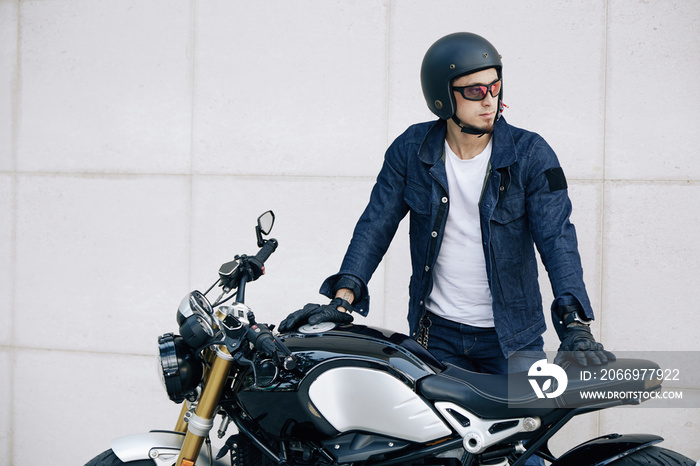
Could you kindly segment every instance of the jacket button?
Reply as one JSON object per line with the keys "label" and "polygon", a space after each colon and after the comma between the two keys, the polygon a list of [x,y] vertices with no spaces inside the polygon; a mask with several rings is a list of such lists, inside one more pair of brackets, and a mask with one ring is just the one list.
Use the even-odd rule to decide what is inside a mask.
{"label": "jacket button", "polygon": [[446,197],[442,197],[441,202],[442,200],[443,205],[444,204],[448,202],[448,198]]}
{"label": "jacket button", "polygon": [[425,270],[426,272],[430,270],[430,267],[426,265],[425,268]]}
{"label": "jacket button", "polygon": [[438,232],[437,231],[433,231],[431,234],[432,237],[435,238],[438,236]]}
{"label": "jacket button", "polygon": [[504,186],[500,186],[500,188],[499,188],[501,192],[505,191],[505,187]]}

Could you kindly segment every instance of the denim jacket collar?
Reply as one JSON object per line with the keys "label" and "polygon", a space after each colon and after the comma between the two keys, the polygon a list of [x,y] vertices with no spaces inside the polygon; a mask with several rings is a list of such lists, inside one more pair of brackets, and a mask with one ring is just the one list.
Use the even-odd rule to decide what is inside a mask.
{"label": "denim jacket collar", "polygon": [[491,167],[496,170],[510,166],[516,163],[518,157],[517,150],[510,127],[506,123],[505,119],[502,117],[495,123],[493,137],[494,139],[492,147],[493,147],[491,158]]}
{"label": "denim jacket collar", "polygon": [[435,165],[442,158],[443,150],[443,146],[446,134],[446,120],[438,119],[429,130],[420,146],[418,156],[421,161],[429,165]]}
{"label": "denim jacket collar", "polygon": [[[495,170],[510,166],[517,161],[517,154],[515,145],[511,131],[504,118],[502,117],[495,123],[493,135],[494,140],[490,165]],[[443,146],[446,134],[447,126],[446,120],[439,119],[435,122],[426,135],[419,149],[419,157],[421,161],[429,165],[436,165],[443,156]]]}

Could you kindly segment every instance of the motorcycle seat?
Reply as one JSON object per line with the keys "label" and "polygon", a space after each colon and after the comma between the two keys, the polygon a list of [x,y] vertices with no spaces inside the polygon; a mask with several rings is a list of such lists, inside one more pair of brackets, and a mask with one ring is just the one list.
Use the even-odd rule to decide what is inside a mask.
{"label": "motorcycle seat", "polygon": [[[563,367],[567,376],[566,390],[560,395],[552,398],[538,398],[530,381],[533,377],[526,372],[507,374],[487,374],[472,372],[447,363],[442,372],[425,377],[418,382],[417,392],[429,400],[453,402],[483,419],[500,419],[518,416],[544,416],[556,409],[576,407],[599,404],[605,400],[598,398],[585,398],[580,395],[582,391],[603,391],[607,393],[614,391],[637,392],[654,390],[660,388],[660,382],[656,384],[641,380],[620,380],[601,377],[602,369],[607,373],[630,373],[635,369],[648,371],[658,369],[658,365],[650,361],[638,359],[619,359],[602,366],[584,368],[570,363]],[[628,403],[637,403],[636,399],[632,398],[621,401]]]}

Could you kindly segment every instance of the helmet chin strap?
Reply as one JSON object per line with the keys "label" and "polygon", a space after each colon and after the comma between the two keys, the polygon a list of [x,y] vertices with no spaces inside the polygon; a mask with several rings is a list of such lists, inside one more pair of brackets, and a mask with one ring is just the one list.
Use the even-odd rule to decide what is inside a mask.
{"label": "helmet chin strap", "polygon": [[479,138],[488,132],[471,126],[464,125],[455,114],[451,119],[461,128],[461,132],[466,134],[477,135]]}
{"label": "helmet chin strap", "polygon": [[[464,125],[459,118],[455,115],[452,116],[452,121],[460,127],[462,133],[476,135],[480,138],[481,137],[488,132],[469,125]],[[494,120],[494,124],[499,119],[503,109],[505,106],[502,101],[501,97],[499,94],[498,105],[499,110],[497,114],[497,118]]]}

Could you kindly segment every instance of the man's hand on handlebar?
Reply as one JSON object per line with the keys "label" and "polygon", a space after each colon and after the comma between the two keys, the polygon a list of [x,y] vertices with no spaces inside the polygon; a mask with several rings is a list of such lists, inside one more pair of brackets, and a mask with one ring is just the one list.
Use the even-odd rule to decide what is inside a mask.
{"label": "man's hand on handlebar", "polygon": [[[341,298],[337,297],[332,300],[326,305],[322,305],[310,303],[304,306],[303,308],[292,313],[280,323],[278,330],[281,332],[286,332],[294,330],[307,323],[313,325],[323,322],[332,322],[342,324],[347,324],[354,320],[350,312],[353,310],[351,304]],[[337,310],[339,308],[345,309],[343,311]]]}

